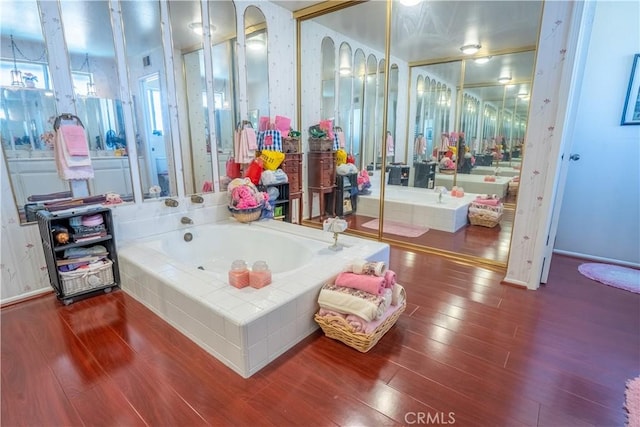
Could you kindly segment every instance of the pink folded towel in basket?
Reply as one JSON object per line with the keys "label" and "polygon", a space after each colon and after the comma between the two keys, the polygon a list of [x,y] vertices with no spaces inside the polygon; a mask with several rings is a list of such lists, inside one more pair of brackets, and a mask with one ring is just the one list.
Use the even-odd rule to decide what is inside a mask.
{"label": "pink folded towel in basket", "polygon": [[472,202],[479,204],[490,206],[499,206],[501,202],[500,199],[491,199],[477,198]]}
{"label": "pink folded towel in basket", "polygon": [[382,295],[385,288],[385,278],[371,275],[364,275],[347,272],[342,272],[337,277],[335,281],[335,285],[364,291],[376,295]]}

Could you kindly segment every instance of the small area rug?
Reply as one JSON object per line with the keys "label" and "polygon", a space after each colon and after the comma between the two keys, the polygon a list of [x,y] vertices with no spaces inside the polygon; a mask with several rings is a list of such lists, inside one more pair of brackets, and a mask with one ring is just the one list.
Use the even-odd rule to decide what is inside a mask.
{"label": "small area rug", "polygon": [[626,394],[625,392],[626,400],[625,407],[628,413],[627,416],[627,427],[640,427],[640,376],[634,379],[628,380],[626,384]]}
{"label": "small area rug", "polygon": [[578,269],[581,274],[591,279],[610,286],[636,293],[640,293],[640,270],[616,265],[600,263],[587,263],[579,265]]}
{"label": "small area rug", "polygon": [[[389,220],[385,220],[383,226],[383,232],[386,233],[408,237],[418,237],[427,232],[430,228],[424,227],[411,225],[392,221]],[[379,219],[376,218],[367,222],[362,224],[363,227],[377,230],[379,227]]]}

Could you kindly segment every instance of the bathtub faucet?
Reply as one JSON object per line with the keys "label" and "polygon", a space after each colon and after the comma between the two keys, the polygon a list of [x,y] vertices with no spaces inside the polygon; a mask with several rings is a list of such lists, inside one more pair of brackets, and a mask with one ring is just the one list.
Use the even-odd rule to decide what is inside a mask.
{"label": "bathtub faucet", "polygon": [[181,218],[181,223],[184,224],[193,224],[193,220],[190,218],[185,216]]}
{"label": "bathtub faucet", "polygon": [[176,207],[180,204],[179,203],[177,200],[169,198],[168,198],[164,200],[165,205],[169,207]]}
{"label": "bathtub faucet", "polygon": [[204,203],[204,199],[202,196],[198,195],[192,195],[191,198],[191,202],[194,203]]}

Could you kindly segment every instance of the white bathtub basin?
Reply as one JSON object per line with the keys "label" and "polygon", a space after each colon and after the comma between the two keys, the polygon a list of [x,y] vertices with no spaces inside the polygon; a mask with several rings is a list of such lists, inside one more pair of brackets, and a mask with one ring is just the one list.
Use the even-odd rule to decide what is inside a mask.
{"label": "white bathtub basin", "polygon": [[[336,252],[327,249],[332,243],[332,235],[323,231],[273,220],[244,224],[229,222],[191,227],[125,243],[119,250],[122,289],[130,294],[243,377],[249,377],[318,328],[312,317],[317,310],[317,296],[322,285],[331,280],[355,258],[389,262],[389,245],[378,242],[349,236],[341,236],[339,241],[346,245],[342,251]],[[251,264],[258,259],[266,260],[273,272],[273,284],[261,289],[246,288],[237,289],[227,284],[227,272],[232,260],[240,258]],[[192,233],[192,242],[184,242],[184,233]]]}

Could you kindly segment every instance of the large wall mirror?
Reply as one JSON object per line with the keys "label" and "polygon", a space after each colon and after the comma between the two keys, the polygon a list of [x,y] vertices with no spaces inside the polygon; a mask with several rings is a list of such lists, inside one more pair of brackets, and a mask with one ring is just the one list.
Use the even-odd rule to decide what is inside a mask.
{"label": "large wall mirror", "polygon": [[[353,141],[360,145],[353,153],[360,156],[356,164],[359,170],[367,170],[372,185],[369,194],[359,194],[356,211],[347,216],[351,232],[365,234],[375,232],[384,240],[504,266],[507,262],[516,197],[509,189],[509,181],[518,176],[528,113],[528,99],[532,85],[533,64],[541,14],[541,3],[536,1],[420,2],[411,6],[393,0],[390,33],[385,35],[389,43],[390,58],[384,58],[386,41],[376,29],[382,28],[386,18],[386,2],[367,2],[317,16],[301,18],[302,82],[302,128],[317,120],[311,98],[315,95],[320,104],[322,77],[315,82],[304,72],[314,68],[314,52],[321,52],[323,37],[331,37],[336,46],[348,43],[353,53],[351,64]],[[466,215],[470,201],[481,194],[498,194],[504,204],[504,215],[496,228],[470,225]],[[336,50],[335,75],[340,75],[342,55]],[[306,224],[318,223],[317,212],[311,212]],[[366,25],[352,25],[362,16],[367,16]],[[460,198],[452,192],[461,188],[465,192]],[[446,157],[452,161],[447,168],[441,160]],[[441,22],[457,22],[452,26],[441,26]],[[485,175],[496,179],[492,185]],[[342,107],[339,89],[337,104]],[[329,70],[323,70],[323,76],[331,75]],[[389,91],[384,98],[385,84]]]}
{"label": "large wall mirror", "polygon": [[249,116],[252,121],[255,128],[260,124],[254,121],[256,117],[270,117],[269,89],[268,44],[268,34],[265,16],[260,9],[254,6],[250,6],[245,9],[244,17],[245,33],[245,52],[247,87],[247,101]]}
{"label": "large wall mirror", "polygon": [[92,196],[112,192],[119,194],[124,201],[133,201],[133,188],[128,147],[133,141],[128,141],[125,132],[123,113],[108,1],[60,1],[60,28],[63,32],[71,82],[74,111],[57,111],[54,95],[54,75],[48,67],[46,46],[39,19],[40,12],[36,1],[22,1],[12,6],[5,2],[2,17],[2,45],[8,48],[2,50],[2,87],[0,113],[3,149],[19,214],[23,223],[35,220],[26,206],[38,201],[42,196],[57,192],[61,196],[74,196],[68,182],[59,177],[53,153],[53,120],[61,113],[77,114],[85,128],[94,177],[87,181],[87,190]]}
{"label": "large wall mirror", "polygon": [[175,172],[176,168],[172,146],[171,123],[168,106],[176,104],[172,94],[169,95],[167,78],[173,79],[173,75],[167,72],[161,23],[160,3],[152,0],[141,0],[133,2],[122,2],[121,6],[124,31],[128,75],[134,109],[136,147],[138,156],[138,165],[143,193],[145,199],[159,197],[176,196],[177,188]]}
{"label": "large wall mirror", "polygon": [[47,51],[40,22],[37,2],[33,1],[3,2],[3,11],[0,15],[0,31],[2,47],[2,58],[0,64],[0,81],[2,86],[0,96],[0,119],[2,147],[8,173],[12,184],[15,201],[22,222],[34,221],[33,217],[27,218],[26,206],[35,195],[58,192],[69,192],[70,188],[67,182],[59,178],[54,160],[52,139],[47,137],[47,133],[53,130],[52,118],[57,116],[53,87],[48,66]]}
{"label": "large wall mirror", "polygon": [[118,193],[124,201],[133,201],[133,186],[128,154],[129,145],[135,142],[127,140],[122,105],[120,98],[120,84],[118,75],[108,1],[104,0],[92,1],[81,1],[61,0],[60,5],[63,26],[76,101],[76,113],[83,123],[87,135],[94,172],[94,178],[88,181],[90,194]]}

